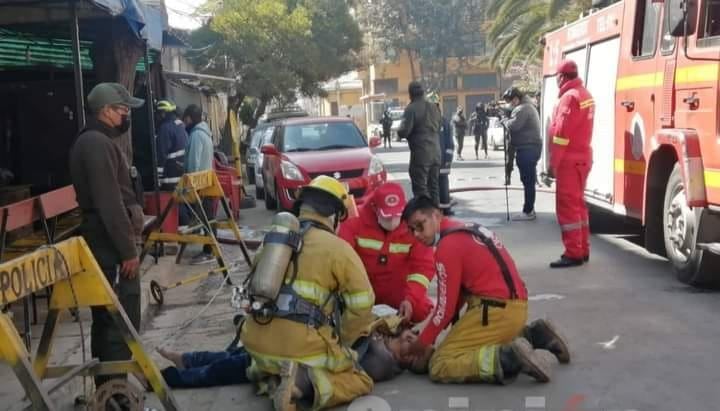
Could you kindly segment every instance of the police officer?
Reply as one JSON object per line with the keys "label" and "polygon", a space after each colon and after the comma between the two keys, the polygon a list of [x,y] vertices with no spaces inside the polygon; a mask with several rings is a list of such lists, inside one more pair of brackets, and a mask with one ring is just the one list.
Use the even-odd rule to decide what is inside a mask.
{"label": "police officer", "polygon": [[409,172],[414,196],[427,195],[439,203],[439,170],[441,161],[438,134],[441,116],[439,108],[426,100],[423,88],[419,82],[414,81],[409,84],[409,93],[411,102],[405,109],[402,123],[398,131],[399,136],[407,140],[410,150],[410,157]]}
{"label": "police officer", "polygon": [[179,119],[176,113],[177,107],[172,101],[166,100],[162,100],[157,103],[157,110],[159,121],[159,125],[157,139],[157,157],[159,180],[162,190],[168,191],[172,191],[184,173],[185,155],[185,150],[188,143],[188,135],[185,129],[185,125],[183,121]]}
{"label": "police officer", "polygon": [[[124,153],[113,140],[127,132],[130,126],[130,109],[142,107],[144,100],[132,97],[122,85],[115,83],[100,83],[92,89],[88,96],[88,106],[94,115],[88,121],[86,128],[80,133],[70,152],[70,173],[82,214],[81,232],[109,283],[113,286],[118,298],[133,326],[138,330],[140,325],[140,280],[138,276],[139,260],[135,244],[143,229],[143,214],[134,182],[137,177]],[[130,360],[131,353],[109,313],[103,308],[92,307],[91,355],[103,361],[115,361]],[[95,381],[98,386],[112,378],[124,376],[96,376]]]}

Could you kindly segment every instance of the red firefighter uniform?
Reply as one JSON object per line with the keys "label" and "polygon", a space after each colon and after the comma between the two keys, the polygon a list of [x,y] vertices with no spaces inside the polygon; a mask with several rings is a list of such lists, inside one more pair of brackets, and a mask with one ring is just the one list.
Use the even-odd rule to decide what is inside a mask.
{"label": "red firefighter uniform", "polygon": [[[347,241],[355,250],[362,260],[376,296],[376,304],[386,304],[397,309],[405,299],[412,305],[412,322],[420,322],[425,319],[433,308],[433,304],[427,294],[427,290],[434,276],[435,269],[432,248],[417,241],[412,235],[405,224],[399,224],[405,203],[403,188],[397,183],[386,183],[376,189],[371,201],[361,206],[357,217],[348,219],[340,227],[339,236]],[[384,217],[397,222],[391,227],[382,228],[378,220]]]}
{"label": "red firefighter uniform", "polygon": [[[419,336],[420,344],[431,347],[437,337],[453,320],[467,301],[468,309],[453,326],[449,334],[437,348],[430,361],[429,368],[430,379],[439,382],[500,382],[506,378],[500,364],[500,347],[510,343],[523,332],[527,318],[527,290],[508,251],[492,232],[483,227],[478,227],[493,243],[498,253],[497,257],[479,238],[467,232],[444,235],[438,244],[435,252],[438,280],[438,295],[437,306],[431,315],[430,320]],[[443,218],[440,228],[443,233],[465,226],[464,222]],[[502,259],[507,270],[503,271],[498,259]]]}
{"label": "red firefighter uniform", "polygon": [[581,260],[589,256],[589,228],[588,211],[584,199],[584,192],[588,175],[592,165],[592,150],[591,146],[594,112],[594,100],[583,84],[581,79],[577,77],[577,65],[571,61],[563,61],[558,68],[558,75],[565,74],[575,77],[560,84],[559,101],[554,111],[549,131],[551,138],[551,169],[557,180],[556,211],[562,234],[562,238],[565,248],[564,257],[574,260]]}

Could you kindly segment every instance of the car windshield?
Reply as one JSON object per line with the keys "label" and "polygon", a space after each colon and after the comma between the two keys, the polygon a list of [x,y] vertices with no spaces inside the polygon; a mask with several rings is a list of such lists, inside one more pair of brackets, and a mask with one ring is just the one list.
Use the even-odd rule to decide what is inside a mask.
{"label": "car windshield", "polygon": [[332,123],[304,124],[286,126],[284,133],[282,152],[289,152],[316,151],[337,149],[366,147],[367,143],[362,135],[353,123],[345,122],[334,122]]}
{"label": "car windshield", "polygon": [[274,127],[266,127],[261,129],[254,132],[252,138],[251,147],[259,149],[262,145],[270,143],[274,129]]}

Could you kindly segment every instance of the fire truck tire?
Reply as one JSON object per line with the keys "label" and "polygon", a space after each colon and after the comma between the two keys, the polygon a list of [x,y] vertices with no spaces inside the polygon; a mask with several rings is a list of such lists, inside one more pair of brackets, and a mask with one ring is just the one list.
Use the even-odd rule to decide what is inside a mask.
{"label": "fire truck tire", "polygon": [[671,263],[679,281],[693,286],[707,288],[716,288],[720,286],[720,276],[712,267],[717,267],[718,257],[696,248],[699,219],[700,214],[695,212],[687,205],[683,180],[681,174],[680,165],[676,163],[667,183],[664,200],[663,215],[663,233],[667,257]]}

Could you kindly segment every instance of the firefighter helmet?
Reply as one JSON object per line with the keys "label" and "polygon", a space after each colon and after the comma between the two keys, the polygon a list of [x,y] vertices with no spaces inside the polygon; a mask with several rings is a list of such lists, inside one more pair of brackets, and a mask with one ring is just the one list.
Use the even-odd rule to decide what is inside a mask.
{"label": "firefighter helmet", "polygon": [[168,100],[162,100],[157,103],[157,109],[158,111],[167,112],[172,112],[176,111],[177,107],[174,103]]}
{"label": "firefighter helmet", "polygon": [[578,72],[578,67],[576,63],[572,60],[567,59],[560,62],[557,67],[556,74],[577,74]]}
{"label": "firefighter helmet", "polygon": [[306,186],[301,190],[316,190],[324,192],[330,195],[337,200],[340,206],[340,211],[339,219],[344,220],[347,216],[348,207],[351,203],[350,196],[345,184],[342,183],[335,178],[324,175],[321,175],[316,177]]}

